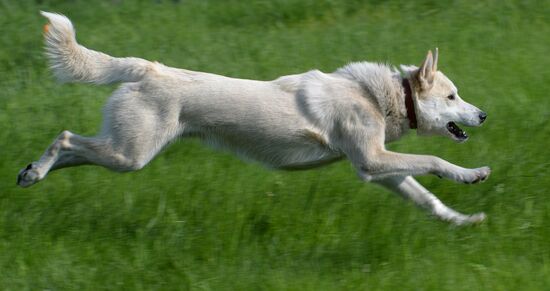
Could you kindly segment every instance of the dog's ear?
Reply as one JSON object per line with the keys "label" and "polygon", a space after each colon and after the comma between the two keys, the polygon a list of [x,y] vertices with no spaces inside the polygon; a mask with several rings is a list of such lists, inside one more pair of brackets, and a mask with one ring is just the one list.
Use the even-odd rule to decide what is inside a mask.
{"label": "dog's ear", "polygon": [[425,59],[419,69],[418,74],[418,80],[423,91],[430,90],[433,85],[433,83],[437,69],[438,49],[436,49],[435,58],[430,49]]}
{"label": "dog's ear", "polygon": [[433,58],[433,69],[434,75],[437,71],[438,57],[438,49],[436,46]]}

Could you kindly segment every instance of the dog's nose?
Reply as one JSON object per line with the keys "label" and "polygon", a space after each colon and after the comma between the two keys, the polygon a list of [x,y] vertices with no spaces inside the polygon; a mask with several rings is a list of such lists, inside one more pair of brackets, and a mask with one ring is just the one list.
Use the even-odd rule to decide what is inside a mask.
{"label": "dog's nose", "polygon": [[485,112],[481,112],[479,115],[480,123],[483,123],[487,117],[487,114]]}

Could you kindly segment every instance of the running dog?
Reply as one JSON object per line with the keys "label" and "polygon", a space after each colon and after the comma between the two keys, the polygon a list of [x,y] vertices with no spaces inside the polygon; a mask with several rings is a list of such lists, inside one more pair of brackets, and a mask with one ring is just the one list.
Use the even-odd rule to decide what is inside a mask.
{"label": "running dog", "polygon": [[231,150],[238,155],[276,169],[304,169],[316,167],[345,158],[349,159],[362,180],[378,183],[413,201],[439,218],[458,225],[481,222],[485,217],[484,213],[465,215],[451,209],[416,181],[412,176],[430,174],[468,184],[483,181],[488,178],[491,170],[487,167],[469,169],[458,166],[434,156],[396,153],[386,149],[385,144],[401,137],[412,128],[422,135],[445,135],[458,142],[464,142],[469,136],[457,125],[480,126],[487,116],[484,112],[461,99],[455,86],[442,72],[437,70],[438,50],[428,52],[420,67],[400,65],[400,70],[381,64],[365,62],[351,63],[330,74],[315,70],[300,74],[283,76],[271,81],[244,80],[206,73],[168,67],[161,64],[134,57],[118,58],[85,48],[77,43],[73,26],[68,18],[59,14],[41,12],[50,22],[44,27],[47,55],[54,74],[61,82],[83,82],[97,84],[122,83],[105,106],[102,130],[96,137],[84,137],[64,130],[47,149],[39,160],[30,164],[19,172],[17,185],[28,187],[43,179],[49,171],[86,164],[95,164],[117,171],[134,171],[142,168],[166,145],[176,138],[197,137],[211,145]]}

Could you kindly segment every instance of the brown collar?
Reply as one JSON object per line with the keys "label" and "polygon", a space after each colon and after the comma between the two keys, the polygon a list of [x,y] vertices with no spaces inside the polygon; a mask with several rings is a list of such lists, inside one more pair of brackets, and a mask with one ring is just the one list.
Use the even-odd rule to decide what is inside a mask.
{"label": "brown collar", "polygon": [[412,130],[417,128],[417,120],[415,111],[414,104],[412,97],[412,93],[410,83],[408,79],[407,78],[403,78],[402,80],[402,84],[404,88],[405,96],[405,104],[407,112],[407,116],[409,120],[409,126]]}

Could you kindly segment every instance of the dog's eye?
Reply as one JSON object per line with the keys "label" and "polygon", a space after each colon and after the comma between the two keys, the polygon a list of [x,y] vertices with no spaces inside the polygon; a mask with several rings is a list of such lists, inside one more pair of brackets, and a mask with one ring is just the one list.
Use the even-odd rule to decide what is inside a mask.
{"label": "dog's eye", "polygon": [[449,100],[455,100],[455,96],[452,94],[447,97]]}

